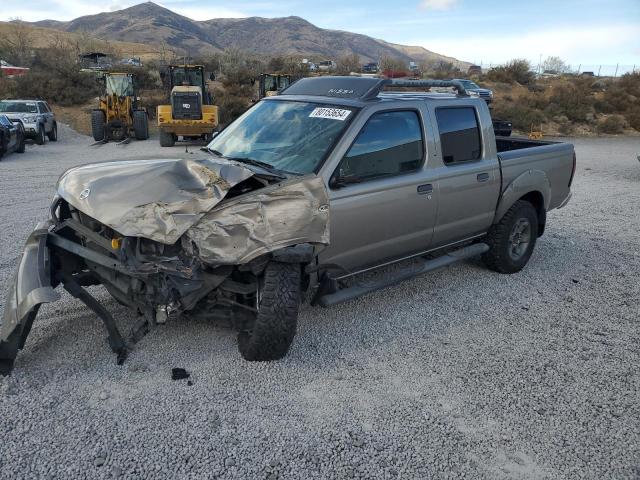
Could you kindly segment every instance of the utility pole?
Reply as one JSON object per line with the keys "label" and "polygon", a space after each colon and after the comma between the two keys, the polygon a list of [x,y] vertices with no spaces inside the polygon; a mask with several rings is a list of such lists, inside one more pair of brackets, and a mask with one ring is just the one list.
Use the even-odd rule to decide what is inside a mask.
{"label": "utility pole", "polygon": [[614,78],[618,77],[617,76],[619,65],[620,64],[616,64],[616,70],[615,68]]}
{"label": "utility pole", "polygon": [[600,65],[598,69],[598,73],[597,76],[600,77],[601,68],[602,66]]}

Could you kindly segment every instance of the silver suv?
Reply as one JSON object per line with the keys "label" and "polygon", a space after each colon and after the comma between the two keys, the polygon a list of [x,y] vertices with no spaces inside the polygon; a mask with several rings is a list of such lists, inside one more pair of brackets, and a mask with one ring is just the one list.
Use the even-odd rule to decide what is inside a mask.
{"label": "silver suv", "polygon": [[51,141],[57,141],[58,136],[55,116],[47,102],[40,100],[2,100],[0,103],[0,113],[6,115],[11,121],[20,121],[23,125],[26,138],[34,140],[36,144],[41,145],[45,143],[45,136]]}

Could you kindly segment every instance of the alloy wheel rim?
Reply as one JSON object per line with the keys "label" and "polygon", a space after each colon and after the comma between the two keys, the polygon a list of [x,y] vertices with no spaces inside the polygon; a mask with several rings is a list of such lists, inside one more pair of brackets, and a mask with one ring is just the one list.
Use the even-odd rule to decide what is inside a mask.
{"label": "alloy wheel rim", "polygon": [[520,218],[514,225],[509,237],[509,255],[512,260],[519,261],[524,256],[528,249],[531,242],[531,222],[526,218]]}

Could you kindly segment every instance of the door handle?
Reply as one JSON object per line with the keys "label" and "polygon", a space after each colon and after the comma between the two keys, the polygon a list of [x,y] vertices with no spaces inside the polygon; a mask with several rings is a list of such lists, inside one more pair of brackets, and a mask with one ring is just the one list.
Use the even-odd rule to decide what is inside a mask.
{"label": "door handle", "polygon": [[488,181],[490,177],[489,175],[490,174],[485,172],[477,175],[477,181],[480,182],[484,182]]}
{"label": "door handle", "polygon": [[424,185],[419,185],[417,188],[417,193],[422,195],[425,194],[431,194],[433,191],[433,185],[431,184],[422,184]]}

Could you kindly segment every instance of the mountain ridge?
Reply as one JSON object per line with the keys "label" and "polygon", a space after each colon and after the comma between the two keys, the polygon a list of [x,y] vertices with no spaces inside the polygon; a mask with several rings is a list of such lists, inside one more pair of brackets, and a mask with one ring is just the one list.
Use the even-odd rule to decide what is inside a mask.
{"label": "mountain ridge", "polygon": [[359,34],[341,30],[323,29],[298,16],[272,18],[258,17],[212,19],[196,21],[152,2],[146,2],[120,10],[79,17],[69,21],[45,20],[30,23],[35,26],[71,32],[86,31],[100,39],[152,44],[165,43],[169,48],[188,55],[204,55],[218,53],[229,48],[236,48],[258,55],[299,55],[324,59],[335,59],[348,54],[357,53],[363,62],[379,60],[383,56],[388,55],[405,61],[428,62],[445,61],[465,66],[469,63],[428,50],[422,47],[401,45]]}

